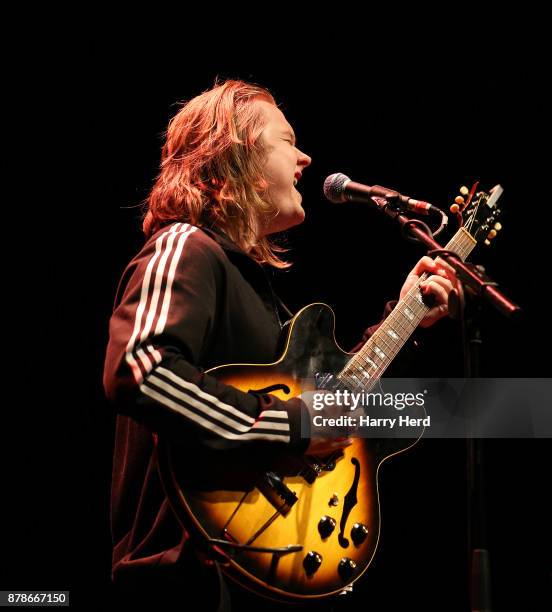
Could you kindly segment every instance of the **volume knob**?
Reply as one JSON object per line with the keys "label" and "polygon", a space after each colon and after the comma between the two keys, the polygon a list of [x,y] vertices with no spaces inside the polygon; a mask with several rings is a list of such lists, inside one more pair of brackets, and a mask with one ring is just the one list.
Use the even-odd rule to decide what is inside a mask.
{"label": "volume knob", "polygon": [[326,515],[324,515],[320,520],[318,524],[318,528],[320,535],[324,538],[329,537],[334,530],[336,525],[336,520]]}
{"label": "volume knob", "polygon": [[353,574],[356,568],[356,564],[351,558],[345,557],[340,560],[338,567],[338,571],[340,576],[343,580],[349,579]]}
{"label": "volume knob", "polygon": [[305,557],[303,563],[304,568],[307,574],[310,575],[314,574],[320,566],[322,562],[322,556],[315,551],[309,551]]}
{"label": "volume knob", "polygon": [[353,541],[355,545],[360,545],[366,538],[368,534],[368,528],[364,524],[356,522],[353,526],[351,530],[351,536]]}

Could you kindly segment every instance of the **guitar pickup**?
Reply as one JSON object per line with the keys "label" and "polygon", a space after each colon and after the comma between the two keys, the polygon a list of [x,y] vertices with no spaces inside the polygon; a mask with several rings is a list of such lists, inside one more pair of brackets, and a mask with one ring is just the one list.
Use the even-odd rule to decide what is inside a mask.
{"label": "guitar pickup", "polygon": [[331,453],[327,456],[323,458],[319,457],[316,458],[307,456],[302,457],[303,467],[299,473],[300,476],[309,484],[313,484],[315,480],[325,472],[333,471],[336,466],[336,462],[344,455],[343,451],[339,450]]}
{"label": "guitar pickup", "polygon": [[322,389],[333,390],[336,382],[332,373],[320,372],[316,372],[314,375],[314,380],[316,389]]}
{"label": "guitar pickup", "polygon": [[303,459],[303,464],[304,466],[299,475],[309,484],[313,484],[316,479],[321,475],[323,468],[319,462],[312,458],[305,456]]}
{"label": "guitar pickup", "polygon": [[257,484],[258,489],[271,504],[281,516],[286,516],[298,499],[297,495],[289,488],[275,472],[269,471],[264,474],[261,480]]}

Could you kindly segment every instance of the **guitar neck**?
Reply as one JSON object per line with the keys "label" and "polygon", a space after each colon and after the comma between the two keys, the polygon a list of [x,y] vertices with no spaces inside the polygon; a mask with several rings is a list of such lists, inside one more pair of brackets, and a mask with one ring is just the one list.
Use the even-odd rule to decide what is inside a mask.
{"label": "guitar neck", "polygon": [[[357,353],[351,359],[337,377],[349,388],[369,387],[372,381],[379,379],[428,312],[430,308],[424,304],[420,287],[421,282],[428,276],[424,273],[410,290],[397,304],[391,313],[378,329]],[[460,228],[445,248],[458,254],[464,262],[477,243],[474,239],[464,228]]]}

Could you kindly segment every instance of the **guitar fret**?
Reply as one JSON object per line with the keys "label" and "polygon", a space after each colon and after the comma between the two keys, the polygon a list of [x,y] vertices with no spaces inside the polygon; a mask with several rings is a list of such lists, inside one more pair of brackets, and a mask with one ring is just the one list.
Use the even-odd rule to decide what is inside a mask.
{"label": "guitar fret", "polygon": [[411,334],[407,327],[404,320],[404,316],[398,316],[403,313],[393,311],[389,316],[388,319],[393,317],[392,321],[395,329],[399,328],[406,338]]}
{"label": "guitar fret", "polygon": [[381,333],[380,336],[381,343],[388,349],[388,352],[394,353],[398,352],[397,346],[397,342],[388,337],[388,335],[384,333]]}
{"label": "guitar fret", "polygon": [[[347,374],[348,378],[353,378],[355,386],[362,386],[374,380],[378,380],[374,373],[370,373],[365,370],[361,368],[355,367],[354,370],[352,366],[351,367]],[[352,369],[355,373],[351,373]]]}
{"label": "guitar fret", "polygon": [[376,364],[373,360],[359,352],[356,356],[361,359],[365,362],[365,364],[371,367],[372,368],[377,368]]}
{"label": "guitar fret", "polygon": [[[382,359],[386,358],[386,353],[393,352],[393,345],[385,336],[385,334],[379,333],[379,329],[374,336],[374,341],[376,344],[374,350],[378,356]],[[376,346],[379,344],[380,346]],[[381,354],[378,353],[381,352]]]}

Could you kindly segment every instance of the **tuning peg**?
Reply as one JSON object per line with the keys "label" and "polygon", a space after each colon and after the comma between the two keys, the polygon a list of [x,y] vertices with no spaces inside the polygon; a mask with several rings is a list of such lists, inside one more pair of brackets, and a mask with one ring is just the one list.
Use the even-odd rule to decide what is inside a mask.
{"label": "tuning peg", "polygon": [[452,214],[456,214],[458,213],[460,209],[458,204],[455,203],[450,206],[450,211]]}
{"label": "tuning peg", "polygon": [[489,233],[487,237],[490,240],[492,240],[497,234],[496,230],[492,229]]}
{"label": "tuning peg", "polygon": [[501,230],[502,228],[502,226],[500,222],[497,222],[494,226],[494,230],[498,231],[497,232]]}
{"label": "tuning peg", "polygon": [[469,190],[468,187],[464,186],[461,186],[460,190],[459,190],[461,195],[463,196],[467,196],[469,194]]}
{"label": "tuning peg", "polygon": [[484,243],[486,246],[490,246],[491,243],[490,240],[486,239],[484,242]]}

